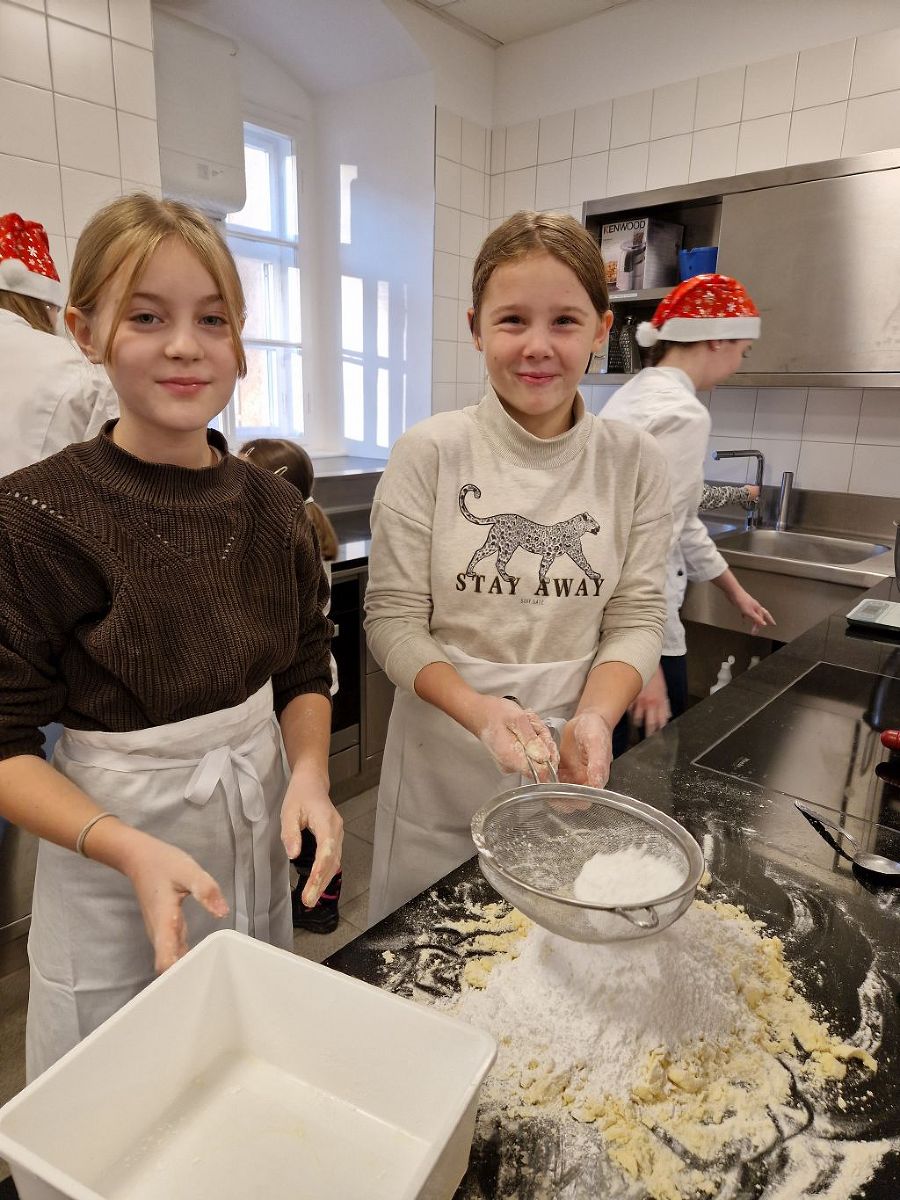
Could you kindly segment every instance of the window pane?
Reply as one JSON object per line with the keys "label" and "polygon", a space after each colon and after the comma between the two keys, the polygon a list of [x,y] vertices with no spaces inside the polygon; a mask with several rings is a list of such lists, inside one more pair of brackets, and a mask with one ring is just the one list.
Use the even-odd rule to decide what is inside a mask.
{"label": "window pane", "polygon": [[244,288],[248,314],[244,332],[246,338],[300,342],[300,286],[299,271],[296,265],[297,253],[293,248],[249,241],[233,235],[229,241]]}
{"label": "window pane", "polygon": [[361,363],[343,361],[343,390],[344,434],[347,439],[359,441],[364,440],[364,404],[363,367]]}
{"label": "window pane", "polygon": [[377,355],[381,358],[388,358],[390,351],[390,331],[389,327],[390,317],[390,284],[386,281],[379,280],[377,287],[377,326],[376,341]]}
{"label": "window pane", "polygon": [[295,154],[289,152],[284,161],[285,221],[285,237],[292,240],[297,240],[299,236],[299,201],[297,171],[297,162]]}
{"label": "window pane", "polygon": [[278,414],[276,368],[274,351],[262,348],[247,346],[246,350],[248,369],[246,377],[238,381],[237,394],[235,400],[235,426],[238,431],[278,426]]}
{"label": "window pane", "polygon": [[270,172],[271,168],[269,153],[264,149],[251,145],[245,145],[246,202],[243,209],[238,213],[230,215],[226,223],[238,225],[264,232],[272,232],[274,227],[271,197]]}
{"label": "window pane", "polygon": [[290,391],[290,402],[289,409],[293,430],[297,434],[303,434],[304,428],[303,360],[301,351],[290,351],[285,353],[289,355]]}

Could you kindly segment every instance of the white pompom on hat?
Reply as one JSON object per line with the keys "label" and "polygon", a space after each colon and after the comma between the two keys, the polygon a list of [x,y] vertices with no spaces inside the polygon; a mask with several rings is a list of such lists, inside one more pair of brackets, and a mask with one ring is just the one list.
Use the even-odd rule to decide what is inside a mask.
{"label": "white pompom on hat", "polygon": [[0,216],[0,289],[37,299],[61,307],[65,302],[65,293],[50,252],[47,234],[40,223],[25,220],[15,212]]}
{"label": "white pompom on hat", "polygon": [[743,286],[733,278],[718,274],[701,274],[682,282],[661,301],[650,321],[639,324],[636,333],[638,343],[643,347],[651,347],[661,340],[685,343],[723,339],[758,339],[761,331],[761,322],[758,310]]}

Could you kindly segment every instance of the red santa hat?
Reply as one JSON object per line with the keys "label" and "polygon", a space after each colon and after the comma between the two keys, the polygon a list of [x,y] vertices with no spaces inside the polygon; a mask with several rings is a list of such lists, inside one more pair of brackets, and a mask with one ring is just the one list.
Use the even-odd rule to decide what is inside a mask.
{"label": "red santa hat", "polygon": [[637,325],[637,340],[642,347],[650,347],[660,340],[684,343],[725,339],[756,339],[760,336],[761,322],[758,310],[744,288],[737,280],[721,274],[701,274],[682,282],[661,301],[651,320]]}
{"label": "red santa hat", "polygon": [[36,222],[23,220],[16,212],[0,216],[0,289],[30,297],[61,307],[65,302],[65,293],[51,255],[47,235],[42,225]]}

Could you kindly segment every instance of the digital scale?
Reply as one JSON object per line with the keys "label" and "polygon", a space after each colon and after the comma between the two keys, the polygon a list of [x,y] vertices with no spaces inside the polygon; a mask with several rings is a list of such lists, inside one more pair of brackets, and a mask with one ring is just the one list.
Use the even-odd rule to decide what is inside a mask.
{"label": "digital scale", "polygon": [[864,599],[847,614],[847,621],[855,626],[874,629],[884,632],[890,631],[900,634],[900,603],[873,599]]}

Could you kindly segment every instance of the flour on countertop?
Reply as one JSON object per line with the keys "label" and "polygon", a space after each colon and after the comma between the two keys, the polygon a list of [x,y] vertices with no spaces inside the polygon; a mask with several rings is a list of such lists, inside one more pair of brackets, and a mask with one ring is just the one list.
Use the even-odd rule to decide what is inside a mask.
{"label": "flour on countertop", "polygon": [[573,885],[573,894],[577,900],[613,906],[646,904],[668,895],[684,883],[687,872],[685,863],[679,864],[641,847],[629,845],[612,852],[601,852],[594,855],[583,866]]}

